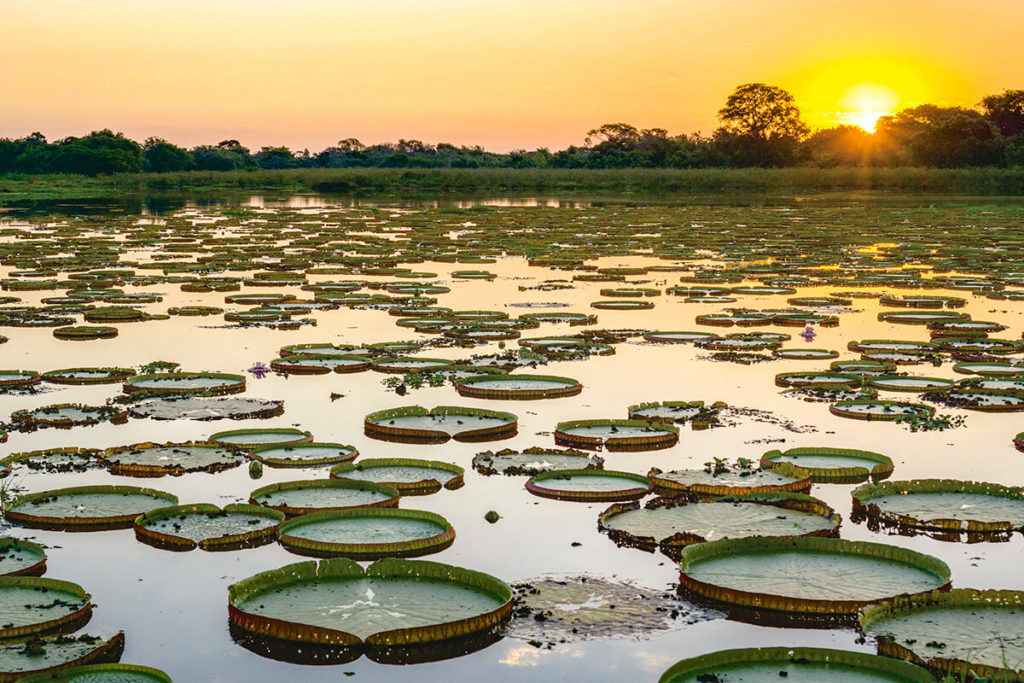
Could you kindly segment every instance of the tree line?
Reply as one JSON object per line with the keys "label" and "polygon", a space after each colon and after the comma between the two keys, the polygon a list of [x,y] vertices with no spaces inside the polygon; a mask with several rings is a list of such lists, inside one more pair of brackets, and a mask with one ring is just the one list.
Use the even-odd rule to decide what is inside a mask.
{"label": "tree line", "polygon": [[92,175],[120,173],[312,168],[700,168],[814,166],[921,166],[947,168],[981,166],[1004,167],[1024,166],[1024,90],[1010,90],[984,97],[976,108],[919,105],[879,119],[873,133],[856,126],[842,125],[810,132],[790,92],[772,85],[755,83],[738,86],[718,113],[721,126],[708,136],[697,133],[672,136],[662,128],[641,129],[625,123],[609,123],[589,131],[584,144],[553,152],[546,148],[498,153],[475,147],[401,139],[397,142],[366,145],[351,137],[317,153],[267,145],[254,153],[234,139],[188,149],[154,136],[140,143],[107,129],[50,142],[39,132],[18,139],[0,138],[0,174],[36,174],[59,173]]}

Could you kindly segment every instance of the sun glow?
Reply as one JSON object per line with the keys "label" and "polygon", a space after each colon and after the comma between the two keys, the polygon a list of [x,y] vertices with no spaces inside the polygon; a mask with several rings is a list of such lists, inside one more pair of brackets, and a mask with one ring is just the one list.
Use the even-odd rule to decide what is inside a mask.
{"label": "sun glow", "polygon": [[867,83],[863,83],[848,88],[839,101],[840,108],[839,119],[844,123],[858,126],[869,132],[873,132],[878,119],[884,116],[892,114],[898,109],[901,99],[896,92],[885,86]]}

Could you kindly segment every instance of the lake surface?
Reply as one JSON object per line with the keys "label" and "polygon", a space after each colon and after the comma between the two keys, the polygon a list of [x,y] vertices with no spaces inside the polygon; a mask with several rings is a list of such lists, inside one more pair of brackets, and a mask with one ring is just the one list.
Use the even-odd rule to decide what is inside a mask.
{"label": "lake surface", "polygon": [[[144,286],[117,286],[128,294],[160,294],[162,301],[139,306],[150,315],[176,306],[216,306],[236,312],[250,307],[224,302],[233,292],[187,293],[174,278],[249,278],[276,270],[282,258],[313,267],[347,267],[354,255],[395,258],[398,266],[435,275],[412,280],[391,274],[309,274],[307,282],[436,283],[450,288],[435,305],[461,311],[596,313],[597,325],[549,324],[521,331],[523,337],[571,336],[590,329],[694,330],[715,333],[769,331],[793,334],[782,348],[835,349],[844,361],[861,358],[846,343],[866,339],[929,341],[927,327],[878,321],[878,313],[902,311],[864,297],[839,310],[839,326],[819,329],[810,343],[798,336],[803,327],[718,328],[696,325],[695,317],[735,308],[786,310],[789,297],[822,297],[842,291],[968,298],[957,312],[1010,326],[992,337],[1019,340],[1024,329],[1024,302],[991,299],[934,278],[1000,276],[1008,289],[1023,289],[1024,209],[1024,202],[895,198],[890,202],[853,198],[732,206],[718,202],[624,203],[572,199],[428,201],[407,205],[306,195],[195,203],[187,197],[135,205],[39,207],[0,213],[0,279],[70,279],[61,265],[92,249],[87,269],[127,269],[158,279]],[[441,337],[395,326],[398,317],[368,305],[294,315],[317,321],[291,330],[233,325],[217,315],[120,324],[115,340],[61,341],[46,327],[3,327],[0,367],[41,371],[78,367],[136,367],[157,360],[179,363],[182,370],[245,374],[245,397],[284,400],[284,415],[268,419],[202,421],[131,419],[128,423],[10,433],[0,455],[57,447],[106,448],[146,442],[183,443],[229,429],[299,427],[321,442],[351,444],[366,458],[420,458],[452,462],[466,468],[464,488],[402,499],[399,507],[432,511],[448,518],[458,534],[453,546],[427,559],[485,572],[512,584],[547,574],[613,577],[665,592],[678,586],[677,566],[665,555],[619,546],[597,529],[597,515],[608,506],[541,499],[524,490],[526,477],[482,476],[470,466],[476,452],[554,446],[554,426],[564,420],[626,418],[629,405],[658,401],[721,401],[738,409],[718,428],[694,430],[682,424],[678,445],[657,452],[601,452],[608,470],[630,471],[698,469],[713,458],[757,460],[767,450],[808,446],[854,448],[887,454],[895,463],[894,479],[957,478],[1024,486],[1024,457],[1010,441],[1021,428],[1019,416],[938,408],[939,413],[968,416],[961,428],[913,433],[904,425],[846,419],[830,414],[827,403],[801,400],[774,385],[776,373],[828,371],[829,360],[780,360],[743,364],[712,359],[713,352],[678,343],[654,344],[635,336],[614,343],[615,355],[552,361],[523,372],[577,378],[585,387],[578,396],[550,400],[506,401],[461,398],[450,383],[395,392],[381,372],[315,375],[248,374],[256,361],[269,365],[283,345],[322,343],[357,345],[406,340],[425,341],[422,356],[458,360],[520,348],[515,340],[465,347],[438,343]],[[651,681],[677,660],[728,647],[815,646],[874,652],[853,630],[770,628],[716,618],[634,638],[578,640],[541,648],[511,636],[457,659],[403,666],[376,663],[365,657],[335,666],[304,667],[259,656],[235,643],[228,632],[227,586],[251,575],[302,560],[276,544],[233,552],[166,552],[138,542],[132,530],[70,533],[8,527],[3,535],[30,539],[47,547],[48,577],[73,581],[90,593],[98,607],[85,631],[98,634],[127,633],[123,662],[162,668],[177,681],[338,681],[351,671],[356,681]],[[1024,589],[1021,534],[1004,543],[950,544],[930,537],[889,535],[849,521],[852,485],[816,484],[811,491],[843,516],[841,538],[889,543],[937,556],[951,567],[954,587]],[[178,495],[181,504],[245,502],[253,489],[277,482],[327,478],[329,467],[265,469],[257,482],[244,466],[213,474],[197,473],[142,480],[99,470],[55,473],[18,468],[0,483],[29,492],[96,484],[148,486]],[[519,434],[495,443],[402,444],[370,439],[363,434],[363,416],[370,412],[409,405],[475,407],[517,414]],[[795,294],[736,294],[737,303],[692,303],[663,292],[695,270],[731,270],[737,280],[713,286],[738,287],[796,278]],[[121,394],[121,385],[67,386],[40,384],[36,393],[0,393],[0,416],[57,403],[101,404]],[[681,271],[632,274],[613,282],[572,280],[587,271],[528,264],[528,259],[562,258],[602,268],[680,266]],[[590,307],[605,287],[661,288],[651,310],[596,310]],[[900,366],[898,372],[962,381],[947,353],[940,364]],[[34,307],[69,290],[1,292]],[[314,298],[299,286],[242,285],[241,293],[271,292]],[[441,262],[434,256],[457,252],[495,257],[494,263]],[[494,280],[453,279],[456,270],[487,270]],[[49,268],[57,274],[26,278],[11,272]],[[221,258],[248,264],[244,269],[220,270]],[[908,394],[880,391],[880,399],[907,400]],[[929,286],[899,287],[901,281],[933,280]],[[359,293],[396,296],[367,284]],[[483,518],[490,509],[502,516],[494,525]],[[570,288],[538,288],[556,279]]]}

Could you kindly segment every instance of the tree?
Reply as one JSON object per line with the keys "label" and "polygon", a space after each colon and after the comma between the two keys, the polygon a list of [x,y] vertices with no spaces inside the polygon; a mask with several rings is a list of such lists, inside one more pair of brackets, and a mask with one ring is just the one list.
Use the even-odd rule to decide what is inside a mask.
{"label": "tree", "polygon": [[971,166],[997,165],[1003,161],[1004,153],[996,140],[997,134],[995,126],[976,112],[959,113],[939,121],[921,132],[912,142],[911,149],[917,161],[929,166],[949,168]]}
{"label": "tree", "polygon": [[260,168],[267,169],[283,169],[294,168],[298,166],[298,161],[290,149],[284,146],[278,147],[274,147],[264,146],[254,157],[256,163]]}
{"label": "tree", "polygon": [[81,138],[69,137],[57,142],[53,153],[53,164],[57,172],[91,175],[118,173],[136,173],[142,171],[142,146],[120,133],[114,133],[108,129],[92,132]]}
{"label": "tree", "polygon": [[198,170],[225,171],[253,168],[255,163],[248,149],[243,146],[236,140],[224,140],[214,146],[198,146],[191,150],[195,166]]}
{"label": "tree", "polygon": [[725,150],[737,165],[775,166],[789,164],[795,157],[798,144],[809,130],[802,120],[792,94],[781,88],[760,83],[751,83],[738,86],[728,98],[725,105],[717,114],[723,125],[716,131],[715,138],[720,147]]}
{"label": "tree", "polygon": [[56,171],[53,164],[54,158],[54,146],[49,144],[43,133],[35,132],[28,136],[17,140],[15,144],[18,148],[18,154],[14,164],[16,170],[29,173],[51,173]]}
{"label": "tree", "polygon": [[810,160],[818,166],[831,167],[842,165],[869,165],[874,161],[874,136],[858,126],[840,125],[832,128],[818,130],[804,141],[804,147]]}
{"label": "tree", "polygon": [[596,168],[612,168],[638,166],[645,167],[664,167],[677,148],[677,140],[669,137],[667,130],[659,128],[639,129],[626,123],[612,123],[603,125],[588,132],[585,142],[591,153],[586,160],[586,166]]}
{"label": "tree", "polygon": [[168,142],[162,138],[150,137],[145,142],[143,146],[143,171],[157,173],[183,171],[189,169],[193,164],[193,156],[185,149]]}
{"label": "tree", "polygon": [[[924,104],[902,110],[894,115],[881,117],[876,124],[875,141],[880,159],[887,164],[904,164],[913,163],[937,166],[949,166],[950,162],[944,161],[940,156],[959,144],[949,138],[958,134],[974,137],[987,144],[993,134],[991,128],[978,111],[959,107],[943,107],[932,104]],[[985,156],[988,152],[980,150],[981,145],[966,141],[957,154],[961,159]],[[966,149],[973,144],[972,150]]]}
{"label": "tree", "polygon": [[1024,90],[1007,90],[998,95],[991,95],[984,97],[981,101],[982,110],[986,118],[996,126],[1002,135],[1010,137],[1024,134]]}
{"label": "tree", "polygon": [[739,86],[727,99],[726,104],[718,113],[718,117],[726,131],[731,134],[750,137],[765,141],[782,138],[801,139],[810,131],[800,118],[800,113],[792,95],[784,89],[760,83],[752,83]]}

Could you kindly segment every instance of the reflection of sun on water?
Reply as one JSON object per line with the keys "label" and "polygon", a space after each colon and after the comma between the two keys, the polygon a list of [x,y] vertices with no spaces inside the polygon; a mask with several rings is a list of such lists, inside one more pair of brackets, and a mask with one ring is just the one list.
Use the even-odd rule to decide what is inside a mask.
{"label": "reflection of sun on water", "polygon": [[839,101],[841,111],[839,117],[842,123],[858,126],[869,132],[873,132],[878,118],[894,113],[900,103],[900,97],[888,87],[875,84],[864,83],[848,88]]}

